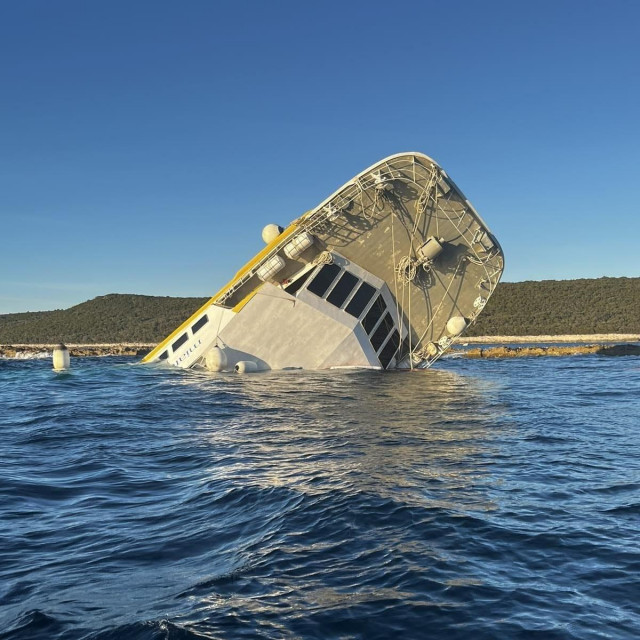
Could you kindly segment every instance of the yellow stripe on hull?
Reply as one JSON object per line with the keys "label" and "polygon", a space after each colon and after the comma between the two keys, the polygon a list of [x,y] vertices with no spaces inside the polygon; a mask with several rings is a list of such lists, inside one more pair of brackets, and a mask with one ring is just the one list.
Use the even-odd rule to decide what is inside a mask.
{"label": "yellow stripe on hull", "polygon": [[[229,282],[191,316],[143,358],[142,363],[148,362],[153,359],[179,334],[189,327],[194,320],[212,304],[218,300],[244,276],[258,264],[275,248],[283,241],[295,232],[298,227],[297,221],[284,230],[281,234],[265,247],[253,258],[242,267],[235,275],[233,279]],[[262,283],[261,283],[252,291],[239,303],[231,310],[238,313],[249,301],[255,294]],[[300,220],[305,217],[303,215]]]}

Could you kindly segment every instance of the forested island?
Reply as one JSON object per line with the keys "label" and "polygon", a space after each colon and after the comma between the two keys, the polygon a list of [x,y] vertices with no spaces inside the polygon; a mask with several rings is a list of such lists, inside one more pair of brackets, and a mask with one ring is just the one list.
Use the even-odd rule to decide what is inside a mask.
{"label": "forested island", "polygon": [[500,336],[580,334],[604,334],[608,333],[625,334],[638,333],[640,329],[640,278],[614,278],[604,277],[595,279],[553,280],[500,283],[478,320],[464,335],[471,336]]}
{"label": "forested island", "polygon": [[[619,334],[640,333],[640,278],[600,278],[591,279],[532,281],[500,284],[476,323],[466,332],[466,336],[506,336],[614,333]],[[162,297],[127,294],[110,294],[101,296],[64,310],[33,312],[0,315],[0,344],[47,344],[60,342],[89,344],[108,343],[156,343],[165,337],[209,299],[205,298]]]}

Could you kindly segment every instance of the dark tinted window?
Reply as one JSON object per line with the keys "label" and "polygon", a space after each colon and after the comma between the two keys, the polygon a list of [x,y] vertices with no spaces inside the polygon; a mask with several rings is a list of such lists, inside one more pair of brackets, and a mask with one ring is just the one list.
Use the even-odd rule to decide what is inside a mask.
{"label": "dark tinted window", "polygon": [[395,326],[394,320],[392,316],[393,311],[392,311],[384,317],[382,322],[386,327],[388,331],[391,331]]}
{"label": "dark tinted window", "polygon": [[358,278],[352,274],[345,271],[336,284],[329,295],[327,297],[327,301],[340,308],[346,299],[353,290],[358,282]]}
{"label": "dark tinted window", "polygon": [[163,351],[165,352],[161,353],[158,359],[161,360],[166,360],[168,357],[168,353],[167,351]]}
{"label": "dark tinted window", "polygon": [[355,317],[359,317],[376,291],[374,287],[365,282],[363,282],[358,289],[348,304],[345,309],[348,313]]}
{"label": "dark tinted window", "polygon": [[396,353],[398,349],[400,342],[400,338],[399,334],[397,330],[395,330],[389,339],[380,353],[379,357],[382,367],[386,369],[389,364]]}
{"label": "dark tinted window", "polygon": [[172,348],[173,352],[174,352],[188,340],[188,336],[185,332],[181,337],[176,340],[172,345]]}
{"label": "dark tinted window", "polygon": [[208,317],[206,314],[196,322],[192,327],[192,333],[194,334],[205,325],[208,321]]}
{"label": "dark tinted window", "polygon": [[313,271],[313,269],[310,269],[306,272],[296,280],[291,283],[285,287],[285,291],[293,295],[298,291],[309,277]]}
{"label": "dark tinted window", "polygon": [[380,324],[371,337],[371,343],[375,351],[377,352],[384,342],[393,325],[391,314],[387,312],[383,318]]}
{"label": "dark tinted window", "polygon": [[340,267],[335,264],[328,264],[323,266],[307,287],[308,290],[320,297],[324,295],[340,271]]}
{"label": "dark tinted window", "polygon": [[367,334],[370,334],[379,319],[386,310],[386,306],[381,295],[379,295],[365,316],[362,322],[364,328]]}

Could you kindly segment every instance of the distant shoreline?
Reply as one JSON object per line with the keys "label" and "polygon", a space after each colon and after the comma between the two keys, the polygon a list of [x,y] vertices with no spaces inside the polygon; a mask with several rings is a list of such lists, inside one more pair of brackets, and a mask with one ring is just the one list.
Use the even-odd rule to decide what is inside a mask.
{"label": "distant shoreline", "polygon": [[611,342],[636,342],[640,341],[640,333],[628,334],[600,333],[596,334],[564,335],[514,336],[488,336],[468,337],[463,335],[457,342],[458,344],[462,343],[477,344],[502,344],[525,343],[588,343]]}
{"label": "distant shoreline", "polygon": [[[69,348],[149,348],[155,347],[158,343],[123,342],[111,343],[73,343],[69,342],[64,344]],[[60,343],[12,343],[10,344],[0,344],[0,349],[7,348],[13,348],[52,349]]]}
{"label": "distant shoreline", "polygon": [[[463,335],[454,344],[501,344],[524,343],[575,343],[612,342],[640,342],[640,333],[623,334],[605,333],[597,334],[585,334],[509,336],[505,335],[491,336],[476,336],[470,337]],[[112,342],[90,343],[75,343],[69,342],[65,345],[70,348],[154,348],[159,342]],[[58,343],[10,343],[0,345],[0,349],[10,348],[31,349],[53,349]]]}
{"label": "distant shoreline", "polygon": [[[504,357],[532,355],[570,355],[581,352],[586,353],[596,352],[598,344],[640,343],[640,334],[581,334],[583,335],[497,336],[461,337],[453,346],[453,352],[470,357]],[[155,347],[157,343],[66,343],[71,355],[77,357],[132,356],[143,357]],[[36,344],[0,344],[0,358],[27,358],[36,355],[42,358],[55,347],[56,343]],[[521,344],[566,344],[575,343],[583,345],[594,345],[593,348],[582,347],[577,351],[568,347],[510,348],[506,345]],[[493,345],[490,349],[473,349],[468,352],[461,351],[458,347],[468,345]]]}
{"label": "distant shoreline", "polygon": [[[88,356],[133,356],[142,357],[152,350],[155,344],[145,343],[116,343],[84,344],[66,343],[71,356],[79,357]],[[12,344],[0,345],[0,358],[25,359],[35,356],[42,357],[47,354],[51,354],[53,349],[58,343],[50,343],[48,344]]]}

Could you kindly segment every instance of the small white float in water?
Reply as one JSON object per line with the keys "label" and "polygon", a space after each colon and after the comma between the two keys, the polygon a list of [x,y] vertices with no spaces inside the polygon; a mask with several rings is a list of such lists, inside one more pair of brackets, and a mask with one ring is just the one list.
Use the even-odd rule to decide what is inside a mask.
{"label": "small white float in water", "polygon": [[257,372],[259,369],[257,363],[253,361],[239,361],[235,366],[235,371],[238,373],[250,373]]}
{"label": "small white float in water", "polygon": [[64,371],[70,369],[70,356],[69,351],[64,344],[60,343],[54,347],[52,359],[53,363],[53,369],[56,371]]}

